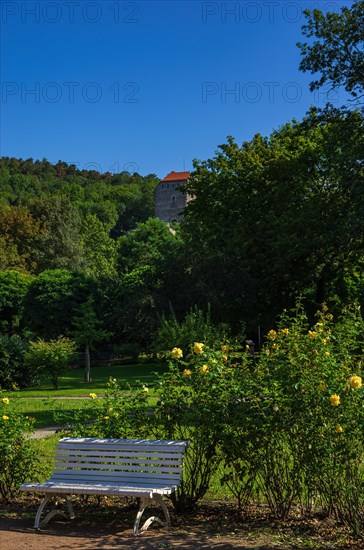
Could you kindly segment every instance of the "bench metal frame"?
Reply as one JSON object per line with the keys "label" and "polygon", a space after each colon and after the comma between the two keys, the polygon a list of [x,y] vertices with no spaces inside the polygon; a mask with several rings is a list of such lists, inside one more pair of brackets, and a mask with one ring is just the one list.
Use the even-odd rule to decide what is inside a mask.
{"label": "bench metal frame", "polygon": [[[144,531],[155,521],[168,527],[171,525],[168,509],[162,497],[170,495],[175,491],[181,482],[184,451],[188,445],[188,441],[176,441],[135,439],[63,438],[58,443],[55,455],[55,467],[50,479],[43,483],[25,483],[19,489],[23,491],[45,493],[45,498],[41,503],[36,514],[34,527],[38,530],[45,525],[56,515],[66,515],[63,511],[57,508],[50,511],[42,521],[42,515],[48,503],[55,497],[65,497],[70,520],[75,517],[70,497],[77,494],[115,496],[130,496],[140,498],[140,503],[134,524],[133,533],[137,535]],[[160,505],[164,513],[164,522],[158,516],[151,516],[139,527],[142,516],[146,508],[154,504]]]}

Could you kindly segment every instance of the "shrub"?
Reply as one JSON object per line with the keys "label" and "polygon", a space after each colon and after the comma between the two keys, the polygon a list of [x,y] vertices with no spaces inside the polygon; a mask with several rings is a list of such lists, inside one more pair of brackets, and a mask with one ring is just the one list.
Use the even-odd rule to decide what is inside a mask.
{"label": "shrub", "polygon": [[[317,315],[317,321],[312,328],[300,305],[292,314],[284,313],[279,322],[277,329],[270,331],[255,374],[256,385],[261,387],[260,396],[260,409],[255,428],[259,432],[260,448],[265,458],[262,463],[264,490],[269,503],[276,501],[275,494],[277,490],[272,484],[268,474],[277,476],[280,470],[282,505],[287,501],[286,514],[289,510],[289,501],[306,498],[306,507],[311,506],[309,500],[318,498],[339,516],[346,519],[356,531],[359,515],[364,516],[363,501],[357,510],[355,521],[350,520],[353,515],[348,504],[354,499],[353,487],[363,487],[363,457],[364,402],[361,375],[361,359],[363,348],[363,321],[357,308],[347,309],[336,322],[325,306]],[[270,449],[273,441],[277,450],[275,458]],[[274,460],[264,477],[264,471],[268,466],[268,460]],[[277,513],[276,505],[271,504],[272,510]],[[293,496],[293,485],[297,490]],[[348,481],[345,485],[339,479]]]}
{"label": "shrub", "polygon": [[7,389],[14,389],[14,387],[27,387],[36,385],[39,380],[36,372],[32,369],[27,367],[24,362],[24,355],[28,347],[28,343],[17,335],[10,336],[4,335],[0,335],[0,387]]}
{"label": "shrub", "polygon": [[150,436],[150,431],[148,427],[148,418],[150,414],[147,403],[148,397],[148,386],[143,386],[138,389],[131,389],[124,381],[123,386],[128,388],[122,391],[116,379],[110,378],[104,397],[100,398],[94,392],[89,395],[93,403],[91,407],[80,409],[69,418],[67,411],[57,414],[57,419],[64,427],[63,431],[68,435],[75,437],[127,438],[137,438]]}
{"label": "shrub", "polygon": [[58,339],[47,342],[41,339],[36,342],[31,342],[28,350],[25,355],[25,364],[41,376],[49,376],[53,384],[53,388],[57,390],[60,376],[70,364],[76,353],[76,346],[74,342],[67,338],[63,337],[59,337]]}
{"label": "shrub", "polygon": [[[191,350],[173,348],[169,369],[160,379],[157,391],[158,399],[153,419],[155,436],[161,438],[190,440],[190,445],[185,454],[184,466],[182,483],[171,498],[174,506],[178,512],[191,512],[208,490],[211,477],[217,469],[220,461],[219,452],[219,443],[221,439],[221,426],[228,421],[230,387],[234,380],[234,368],[229,365],[225,351],[212,349],[202,343],[196,342]],[[188,361],[184,361],[184,355],[188,357]]]}
{"label": "shrub", "polygon": [[35,471],[36,459],[32,449],[31,442],[27,436],[33,429],[33,420],[20,414],[9,411],[9,399],[0,394],[0,499],[6,502],[11,500],[14,496],[19,486],[29,478],[30,479]]}
{"label": "shrub", "polygon": [[169,319],[164,314],[161,319],[159,328],[156,334],[154,349],[157,352],[167,352],[177,345],[185,351],[190,350],[191,342],[197,341],[202,342],[211,347],[219,346],[220,342],[227,339],[229,331],[228,326],[221,324],[217,326],[212,323],[210,308],[205,312],[199,309],[195,305],[187,314],[183,321],[178,320],[172,309]]}

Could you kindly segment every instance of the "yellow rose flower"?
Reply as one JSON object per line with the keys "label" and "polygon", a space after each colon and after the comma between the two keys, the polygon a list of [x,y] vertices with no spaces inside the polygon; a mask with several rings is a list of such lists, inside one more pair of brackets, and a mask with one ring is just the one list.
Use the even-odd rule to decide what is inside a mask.
{"label": "yellow rose flower", "polygon": [[277,336],[277,334],[275,330],[270,330],[268,333],[267,337],[271,340],[275,340]]}
{"label": "yellow rose flower", "polygon": [[177,347],[173,347],[172,352],[171,351],[173,358],[178,359],[182,358],[183,357],[183,353],[181,349]]}
{"label": "yellow rose flower", "polygon": [[97,396],[97,394],[95,393],[90,393],[89,396],[91,399],[95,399]]}
{"label": "yellow rose flower", "polygon": [[3,398],[2,399],[2,403],[3,403],[7,405],[9,404],[9,398],[5,397]]}
{"label": "yellow rose flower", "polygon": [[221,351],[226,354],[227,354],[229,350],[229,346],[225,344],[226,345],[222,345],[221,347]]}
{"label": "yellow rose flower", "polygon": [[193,372],[189,369],[184,369],[183,374],[184,377],[191,377],[192,373]]}
{"label": "yellow rose flower", "polygon": [[340,396],[335,394],[334,394],[330,396],[330,401],[332,406],[339,406],[340,404]]}
{"label": "yellow rose flower", "polygon": [[362,387],[362,379],[361,377],[356,375],[352,375],[349,379],[349,383],[350,387],[354,389],[358,389]]}
{"label": "yellow rose flower", "polygon": [[318,387],[319,390],[321,391],[325,391],[327,389],[327,385],[324,383],[320,383]]}
{"label": "yellow rose flower", "polygon": [[6,415],[3,415],[2,418],[3,420],[7,420],[10,418]]}
{"label": "yellow rose flower", "polygon": [[328,339],[327,338],[323,338],[322,343],[325,345],[328,341]]}
{"label": "yellow rose flower", "polygon": [[208,365],[205,364],[201,366],[200,369],[199,368],[201,374],[206,374],[208,371],[209,370]]}
{"label": "yellow rose flower", "polygon": [[107,420],[111,417],[108,416],[104,416],[104,419]]}
{"label": "yellow rose flower", "polygon": [[226,363],[228,360],[228,356],[227,355],[223,355],[223,361]]}
{"label": "yellow rose flower", "polygon": [[279,335],[282,337],[286,336],[289,332],[289,329],[287,328],[285,328],[281,330]]}
{"label": "yellow rose flower", "polygon": [[338,433],[342,433],[343,431],[343,429],[341,425],[340,424],[338,425],[337,426],[336,430]]}
{"label": "yellow rose flower", "polygon": [[330,356],[330,352],[326,351],[325,354],[326,356]]}
{"label": "yellow rose flower", "polygon": [[193,351],[197,354],[202,354],[203,352],[203,350],[204,344],[202,343],[195,342],[193,347]]}
{"label": "yellow rose flower", "polygon": [[317,332],[313,331],[309,331],[308,334],[308,336],[312,339],[318,338],[317,337]]}

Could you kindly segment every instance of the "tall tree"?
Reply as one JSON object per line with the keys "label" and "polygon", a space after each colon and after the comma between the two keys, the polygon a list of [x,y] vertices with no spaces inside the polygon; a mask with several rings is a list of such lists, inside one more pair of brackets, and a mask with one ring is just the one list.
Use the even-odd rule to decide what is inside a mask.
{"label": "tall tree", "polygon": [[66,335],[70,333],[72,329],[72,321],[79,308],[80,304],[84,303],[90,294],[92,286],[90,282],[83,274],[71,272],[65,270],[58,269],[54,270],[47,270],[38,275],[31,283],[25,299],[24,309],[25,313],[24,315],[27,328],[37,336],[47,340],[56,338],[61,335]]}
{"label": "tall tree", "polygon": [[38,259],[38,270],[41,271],[48,269],[61,269],[80,270],[84,267],[83,249],[80,235],[81,219],[80,214],[67,198],[56,196],[38,199],[29,207],[34,218],[38,220],[42,228],[42,232],[39,236],[35,245]]}
{"label": "tall tree", "polygon": [[28,290],[33,278],[29,275],[12,270],[0,272],[0,332],[9,335],[7,336],[21,335],[24,327],[24,322],[23,318],[24,312],[24,301]]}
{"label": "tall tree", "polygon": [[0,205],[0,270],[15,269],[25,272],[32,272],[37,268],[37,264],[35,250],[35,244],[41,236],[41,227],[39,222],[34,218],[26,207],[22,206],[14,206]]}
{"label": "tall tree", "polygon": [[100,322],[96,314],[94,306],[94,299],[90,296],[86,302],[80,305],[77,312],[73,318],[73,325],[72,334],[77,344],[84,347],[85,351],[85,370],[84,381],[87,383],[91,382],[91,370],[90,351],[96,343],[106,339],[110,334],[100,328]]}
{"label": "tall tree", "polygon": [[314,38],[314,43],[298,43],[303,57],[300,64],[300,69],[305,72],[321,73],[320,77],[312,81],[310,87],[312,91],[318,89],[328,82],[333,90],[343,85],[345,90],[355,98],[362,98],[364,93],[364,0],[357,0],[350,6],[342,7],[340,13],[330,12],[324,13],[318,9],[304,11],[308,23],[302,27],[303,34],[308,38]]}
{"label": "tall tree", "polygon": [[84,271],[88,276],[96,278],[105,277],[112,277],[116,275],[116,241],[110,237],[102,222],[98,219],[96,215],[91,214],[87,214],[82,224],[81,233],[84,255],[85,266]]}
{"label": "tall tree", "polygon": [[188,204],[183,231],[190,254],[188,261],[191,275],[191,285],[199,295],[210,302],[222,321],[228,319],[238,322],[243,319],[270,324],[282,308],[291,304],[297,294],[308,293],[313,301],[320,302],[327,298],[327,289],[344,269],[357,269],[358,263],[363,256],[364,214],[364,168],[362,162],[364,146],[364,120],[359,112],[329,114],[326,119],[313,111],[302,123],[295,122],[287,124],[267,138],[258,135],[250,142],[244,142],[240,149],[231,137],[213,159],[195,163],[195,171],[188,183],[188,190],[196,198]]}

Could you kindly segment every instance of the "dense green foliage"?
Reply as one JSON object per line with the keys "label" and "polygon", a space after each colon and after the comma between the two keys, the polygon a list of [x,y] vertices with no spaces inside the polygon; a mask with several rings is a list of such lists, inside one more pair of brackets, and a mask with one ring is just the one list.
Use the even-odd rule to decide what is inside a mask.
{"label": "dense green foliage", "polygon": [[[60,162],[54,165],[45,160],[39,161],[17,159],[4,157],[0,161],[0,244],[1,242],[0,269],[15,268],[21,271],[37,273],[45,269],[63,268],[90,271],[93,275],[113,272],[114,253],[113,248],[114,239],[124,232],[134,228],[137,222],[144,221],[153,214],[153,191],[158,181],[154,175],[144,177],[124,172],[113,175],[109,173],[103,174],[94,171],[78,170],[75,166]],[[108,261],[106,266],[102,259],[101,250]]]}
{"label": "dense green foliage", "polygon": [[34,454],[28,434],[33,431],[33,421],[24,415],[8,411],[9,407],[9,399],[0,393],[0,501],[8,502],[12,500],[19,486],[25,481],[31,478],[35,473],[37,458]]}
{"label": "dense green foliage", "polygon": [[266,138],[259,135],[239,147],[232,138],[222,146],[213,159],[195,163],[195,171],[187,186],[188,190],[195,198],[188,207],[183,232],[190,255],[192,287],[200,289],[200,293],[221,317],[235,323],[245,320],[268,327],[282,308],[292,305],[298,293],[304,294],[315,310],[323,301],[337,298],[344,302],[350,292],[345,283],[362,271],[364,243],[364,218],[363,214],[364,194],[364,171],[362,161],[364,150],[364,136],[363,117],[359,112],[332,112],[320,114],[313,111],[301,122],[290,122]]}
{"label": "dense green foliage", "polygon": [[70,365],[76,350],[75,343],[67,338],[61,336],[56,339],[47,342],[41,339],[35,342],[30,342],[29,348],[26,352],[24,357],[25,363],[28,367],[38,373],[40,377],[44,377],[48,374],[55,390],[57,390],[60,376]]}
{"label": "dense green foliage", "polygon": [[343,6],[338,13],[328,11],[325,15],[320,9],[306,10],[307,23],[302,29],[304,35],[308,38],[315,38],[314,43],[298,43],[303,57],[300,66],[301,71],[309,71],[313,74],[321,73],[320,78],[311,82],[310,89],[315,90],[327,83],[331,90],[344,86],[345,90],[353,97],[359,99],[363,97],[364,79],[364,0],[355,0],[351,6]]}

